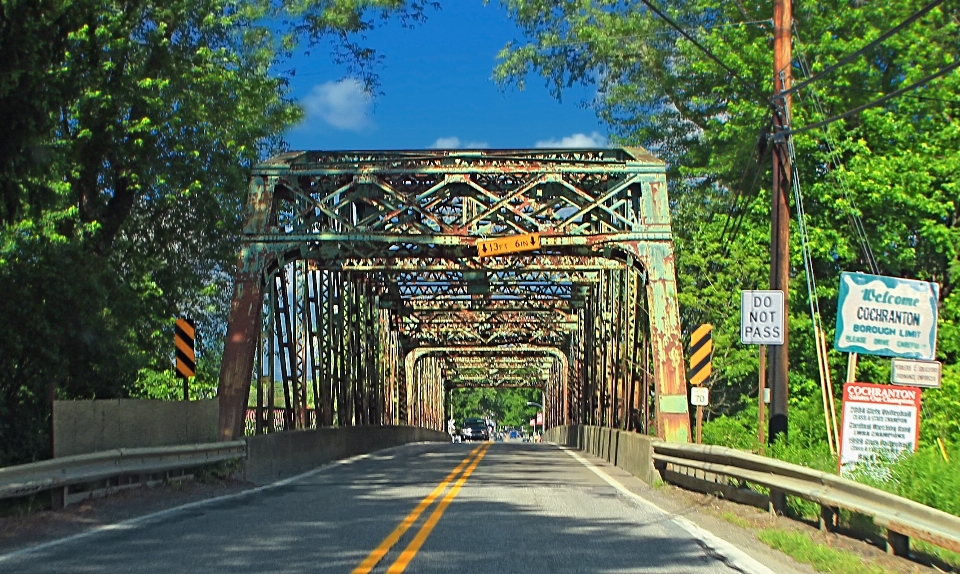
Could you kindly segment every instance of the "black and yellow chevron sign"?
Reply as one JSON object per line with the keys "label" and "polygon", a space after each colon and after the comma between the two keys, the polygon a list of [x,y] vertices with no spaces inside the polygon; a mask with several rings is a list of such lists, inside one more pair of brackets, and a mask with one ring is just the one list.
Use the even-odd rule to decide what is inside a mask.
{"label": "black and yellow chevron sign", "polygon": [[195,335],[195,328],[192,320],[183,318],[176,319],[175,328],[176,366],[177,374],[185,378],[194,377],[196,368],[194,345]]}
{"label": "black and yellow chevron sign", "polygon": [[712,330],[713,326],[710,324],[703,324],[695,330],[691,337],[690,350],[690,370],[688,375],[688,379],[691,385],[700,385],[708,380],[712,372],[712,354],[713,350],[712,335]]}

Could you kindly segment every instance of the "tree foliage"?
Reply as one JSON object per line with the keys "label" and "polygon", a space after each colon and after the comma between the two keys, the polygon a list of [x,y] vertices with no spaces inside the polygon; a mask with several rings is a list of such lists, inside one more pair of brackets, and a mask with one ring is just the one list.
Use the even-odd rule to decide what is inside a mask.
{"label": "tree foliage", "polygon": [[527,402],[542,402],[541,393],[538,389],[477,387],[479,388],[457,388],[449,391],[450,415],[458,421],[471,417],[481,417],[493,419],[500,426],[520,427],[528,424],[530,419],[534,417],[538,408],[534,406],[527,406]]}
{"label": "tree foliage", "polygon": [[[679,26],[724,64],[724,68],[650,10],[637,3],[600,0],[502,0],[528,38],[505,47],[495,75],[502,83],[522,86],[532,74],[540,75],[558,97],[573,83],[597,86],[594,106],[619,143],[643,145],[667,161],[684,332],[688,333],[705,321],[713,324],[716,349],[711,410],[714,416],[741,411],[751,394],[756,402],[757,350],[739,345],[738,291],[768,286],[770,190],[768,133],[771,127],[772,31],[770,2],[675,0],[657,2]],[[960,120],[956,95],[960,77],[956,71],[915,90],[820,129],[799,133],[793,138],[798,176],[806,213],[816,292],[828,341],[832,341],[840,271],[870,271],[865,245],[871,246],[880,274],[934,281],[941,284],[939,358],[949,364],[958,363],[957,297],[960,196]],[[797,128],[858,107],[930,75],[958,58],[958,9],[943,4],[868,53],[800,91],[792,100],[792,123]],[[832,0],[795,4],[793,77],[798,81],[837,62],[911,15],[926,3],[919,0],[856,3]],[[816,409],[819,387],[812,323],[794,209],[790,306],[790,403],[799,414]],[[927,393],[929,410],[957,412],[954,381],[947,381],[942,392]],[[862,356],[859,379],[881,382],[890,374],[884,360]],[[842,381],[846,359],[831,351],[829,359],[834,381]],[[937,432],[954,439],[955,431],[940,423]],[[945,379],[957,377],[954,369],[946,368]]]}
{"label": "tree foliage", "polygon": [[383,20],[396,15],[405,22],[418,21],[433,3],[417,0],[0,0],[0,215],[0,283],[7,287],[0,311],[10,336],[0,340],[0,439],[0,466],[48,455],[49,392],[60,398],[105,398],[133,394],[161,395],[172,359],[172,321],[177,316],[191,316],[198,322],[201,371],[216,373],[249,166],[282,146],[281,133],[302,117],[302,111],[289,99],[286,80],[273,72],[290,52],[331,39],[331,56],[351,65],[374,87],[377,53],[364,46],[364,33]]}

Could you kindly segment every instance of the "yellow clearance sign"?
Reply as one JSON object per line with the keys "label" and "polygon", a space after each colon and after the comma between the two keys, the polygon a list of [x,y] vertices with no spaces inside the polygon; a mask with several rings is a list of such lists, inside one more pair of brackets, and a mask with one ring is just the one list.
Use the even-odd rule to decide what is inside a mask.
{"label": "yellow clearance sign", "polygon": [[697,386],[702,384],[709,379],[712,372],[712,355],[713,351],[712,334],[712,324],[703,324],[695,330],[691,337],[690,350],[690,371],[688,375],[688,379],[691,385]]}
{"label": "yellow clearance sign", "polygon": [[488,240],[481,240],[477,241],[478,257],[484,257],[502,255],[511,253],[536,250],[541,248],[541,242],[539,234],[534,233],[497,238]]}

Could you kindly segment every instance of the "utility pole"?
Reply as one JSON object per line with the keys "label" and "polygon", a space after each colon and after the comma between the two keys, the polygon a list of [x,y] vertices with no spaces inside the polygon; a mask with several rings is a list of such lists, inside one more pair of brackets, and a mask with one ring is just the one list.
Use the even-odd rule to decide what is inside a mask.
{"label": "utility pole", "polygon": [[792,169],[787,139],[781,135],[790,123],[790,96],[780,94],[790,88],[792,51],[791,41],[792,21],[792,0],[773,0],[774,44],[774,59],[773,172],[771,226],[771,258],[770,279],[771,289],[784,291],[784,327],[783,344],[770,346],[768,379],[771,389],[770,417],[768,431],[768,441],[772,444],[778,435],[787,435],[788,381],[788,308],[790,251],[789,246],[789,226],[790,222],[789,199],[791,191]]}

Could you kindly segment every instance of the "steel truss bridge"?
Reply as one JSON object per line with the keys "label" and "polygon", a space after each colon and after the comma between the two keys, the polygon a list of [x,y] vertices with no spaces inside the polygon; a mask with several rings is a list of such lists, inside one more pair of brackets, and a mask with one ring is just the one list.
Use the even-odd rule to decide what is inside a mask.
{"label": "steel truss bridge", "polygon": [[[594,424],[656,434],[672,441],[687,441],[690,435],[666,181],[663,163],[641,148],[624,149],[340,152],[288,152],[256,166],[250,178],[245,223],[219,385],[221,438],[229,439],[253,432],[335,425],[402,424],[444,429],[445,393],[456,386],[535,387],[544,390],[546,424]],[[478,257],[477,240],[539,232],[540,250],[496,257]]]}

